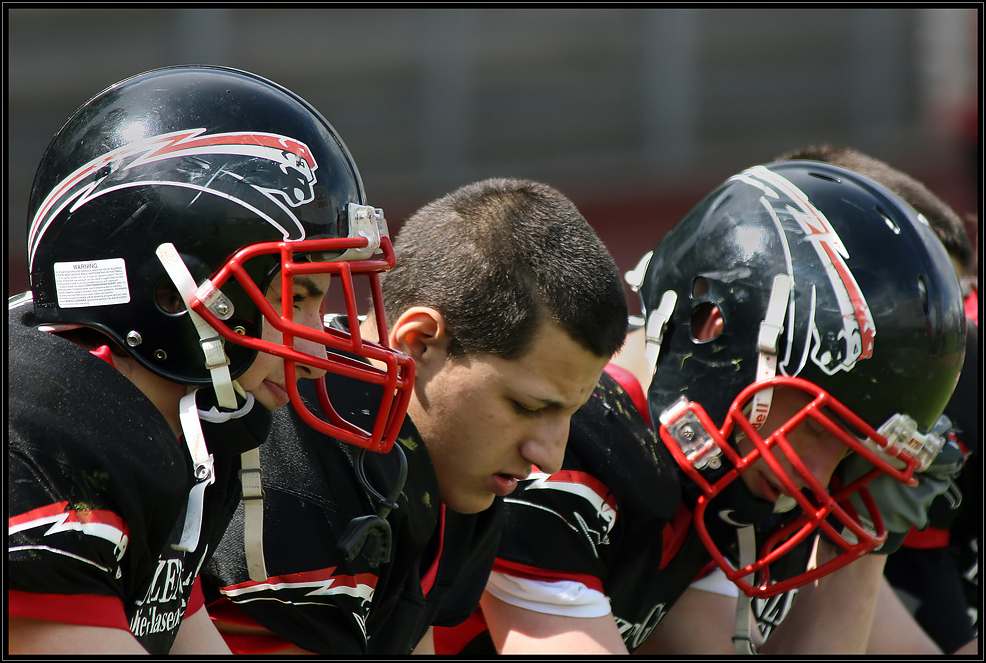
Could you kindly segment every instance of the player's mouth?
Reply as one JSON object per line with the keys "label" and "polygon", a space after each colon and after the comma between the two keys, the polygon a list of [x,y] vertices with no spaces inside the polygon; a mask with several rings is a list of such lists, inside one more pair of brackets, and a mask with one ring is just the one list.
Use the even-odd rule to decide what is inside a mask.
{"label": "player's mouth", "polygon": [[502,473],[497,473],[492,476],[492,492],[501,497],[508,495],[515,490],[521,477],[512,474]]}
{"label": "player's mouth", "polygon": [[757,475],[757,486],[762,497],[768,501],[775,502],[786,492],[780,487],[771,482],[763,472]]}
{"label": "player's mouth", "polygon": [[266,393],[267,398],[261,400],[262,404],[272,410],[280,408],[289,403],[290,399],[289,395],[285,388],[278,384],[265,379],[262,384],[263,389]]}

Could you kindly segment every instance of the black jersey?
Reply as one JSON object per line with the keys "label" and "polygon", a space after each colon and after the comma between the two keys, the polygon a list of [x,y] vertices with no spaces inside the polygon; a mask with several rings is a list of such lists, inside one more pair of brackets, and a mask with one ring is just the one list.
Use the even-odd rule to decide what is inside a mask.
{"label": "black jersey", "polygon": [[968,457],[961,473],[948,491],[935,498],[928,510],[929,525],[923,530],[911,529],[899,550],[889,555],[886,563],[885,574],[892,587],[907,598],[906,605],[920,625],[944,652],[951,653],[974,638],[978,631],[981,596],[979,588],[980,542],[983,526],[983,502],[980,497],[983,483],[983,465],[980,432],[981,401],[978,344],[978,326],[969,319],[965,363],[945,412],[956,426],[955,435]]}
{"label": "black jersey", "polygon": [[[399,479],[401,450],[407,459],[407,481],[387,519],[391,532],[390,561],[374,565],[372,549],[349,559],[339,545],[354,521],[377,513],[380,501],[359,481],[358,448],[322,435],[307,426],[290,407],[275,413],[271,436],[261,448],[264,500],[264,551],[268,580],[259,583],[248,579],[243,542],[243,508],[239,509],[219,549],[203,573],[209,611],[215,620],[259,624],[274,635],[257,637],[223,634],[234,653],[276,652],[292,643],[311,652],[340,654],[410,653],[432,624],[454,624],[466,619],[477,606],[495,554],[501,519],[499,500],[491,509],[474,515],[457,514],[441,505],[435,474],[427,451],[412,423],[407,418],[390,453],[363,455],[362,471],[375,492],[386,497]],[[380,402],[374,385],[330,374],[326,377],[335,408],[358,422],[367,403]]]}
{"label": "black jersey", "polygon": [[[699,577],[711,569],[712,559],[693,526],[690,499],[675,461],[642,417],[631,398],[611,376],[604,372],[590,400],[573,417],[562,470],[552,475],[536,475],[524,482],[505,500],[506,522],[494,570],[510,576],[550,582],[569,579],[605,595],[625,644],[631,653],[644,641],[683,592]],[[463,627],[439,633],[438,652],[485,656],[496,653],[479,615]],[[776,623],[778,611],[786,611],[789,600],[756,602],[754,608],[764,630]],[[709,524],[716,540],[735,540],[735,527]],[[727,555],[736,552],[724,544]]]}
{"label": "black jersey", "polygon": [[507,514],[495,568],[504,574],[553,581],[570,579],[605,594],[625,640],[631,650],[648,634],[662,614],[664,599],[656,572],[664,555],[664,533],[680,504],[680,491],[675,462],[638,413],[627,393],[605,372],[588,402],[573,415],[562,471],[552,475],[534,474],[505,499]]}
{"label": "black jersey", "polygon": [[192,552],[172,548],[180,540],[190,488],[194,483],[191,459],[185,445],[175,436],[161,413],[132,383],[106,362],[74,343],[34,328],[30,299],[8,309],[8,553],[7,564],[8,614],[69,623],[129,629],[149,653],[164,654],[170,649],[186,611],[199,568],[227,522],[236,498],[229,495],[228,471],[217,462],[217,482],[206,489],[206,509],[198,546]]}

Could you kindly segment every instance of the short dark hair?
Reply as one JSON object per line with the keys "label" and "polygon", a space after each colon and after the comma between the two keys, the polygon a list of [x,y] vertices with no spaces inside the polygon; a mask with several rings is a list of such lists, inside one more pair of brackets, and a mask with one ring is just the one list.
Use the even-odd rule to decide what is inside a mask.
{"label": "short dark hair", "polygon": [[826,145],[813,145],[786,153],[776,158],[775,161],[803,160],[821,161],[846,168],[878,182],[889,189],[926,217],[930,225],[950,255],[957,259],[966,270],[971,269],[974,261],[973,248],[964,224],[958,214],[947,204],[927,188],[923,183],[879,160],[852,148]]}
{"label": "short dark hair", "polygon": [[525,354],[541,321],[549,319],[583,347],[600,357],[610,356],[622,346],[627,330],[628,307],[619,272],[610,253],[572,202],[560,192],[544,183],[512,178],[494,178],[468,184],[422,207],[406,222],[395,237],[396,267],[381,276],[383,297],[389,326],[410,306],[428,306],[443,314],[452,337],[451,355],[486,351],[512,360]]}

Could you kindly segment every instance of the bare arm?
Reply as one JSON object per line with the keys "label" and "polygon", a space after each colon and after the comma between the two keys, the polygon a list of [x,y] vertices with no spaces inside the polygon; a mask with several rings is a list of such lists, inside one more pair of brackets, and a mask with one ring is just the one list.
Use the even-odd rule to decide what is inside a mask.
{"label": "bare arm", "polygon": [[685,591],[647,639],[635,650],[635,654],[669,655],[676,654],[709,654],[735,655],[736,651],[732,641],[736,603],[736,598],[712,592],[691,588]]}
{"label": "bare arm", "polygon": [[429,627],[428,631],[412,652],[412,655],[435,655],[434,636],[433,627]]}
{"label": "bare arm", "polygon": [[627,650],[611,613],[602,617],[580,618],[544,614],[517,607],[504,602],[486,591],[480,603],[493,641],[499,654],[627,654]]}
{"label": "bare arm", "polygon": [[[634,653],[663,655],[676,654],[736,654],[732,642],[736,598],[692,588],[684,593],[650,636]],[[867,654],[930,655],[941,654],[940,650],[919,626],[881,575],[878,585],[872,628],[867,649]],[[797,638],[830,639],[835,627],[814,623],[795,634]],[[854,615],[858,614],[857,609],[847,603],[844,608]],[[771,651],[771,646],[763,645],[762,652]],[[772,647],[778,647],[771,635]],[[781,644],[786,647],[791,645],[785,641]],[[800,594],[794,605],[802,600]]]}
{"label": "bare arm", "polygon": [[147,654],[145,650],[129,631],[113,628],[80,625],[26,618],[8,618],[8,654],[126,654],[130,655]]}
{"label": "bare arm", "polygon": [[[837,571],[821,578],[817,582],[801,588],[785,621],[773,631],[760,653],[799,654],[862,654],[866,652],[874,619],[886,559],[886,555],[868,554]],[[834,547],[820,540],[818,553],[821,563],[833,557]]]}
{"label": "bare arm", "polygon": [[939,647],[925,632],[902,603],[887,580],[883,578],[880,584],[877,608],[867,651],[868,654],[919,654],[938,655],[942,653]]}
{"label": "bare arm", "polygon": [[[253,625],[253,626],[226,621],[217,621],[213,623],[219,633],[227,633],[237,635],[264,635],[278,637],[275,633],[259,625]],[[274,652],[277,655],[310,655],[315,653],[291,644],[286,639],[283,641],[289,645]]]}
{"label": "bare arm", "polygon": [[170,653],[187,655],[216,654],[227,654],[231,653],[228,647],[209,616],[204,607],[184,619],[180,627]]}

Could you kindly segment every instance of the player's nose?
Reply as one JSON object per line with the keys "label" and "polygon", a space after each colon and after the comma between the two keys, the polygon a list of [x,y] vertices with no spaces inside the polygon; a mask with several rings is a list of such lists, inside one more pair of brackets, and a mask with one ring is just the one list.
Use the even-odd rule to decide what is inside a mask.
{"label": "player's nose", "polygon": [[543,417],[533,434],[522,444],[521,451],[524,458],[545,473],[552,474],[561,470],[568,438],[570,423],[570,416],[559,413],[555,415]]}
{"label": "player's nose", "polygon": [[845,456],[847,449],[846,445],[833,436],[828,436],[819,440],[808,448],[800,450],[799,457],[813,477],[824,487],[828,486],[837,466]]}
{"label": "player's nose", "polygon": [[[300,337],[295,337],[294,342],[295,349],[303,353],[322,360],[326,359],[327,355],[326,347],[322,344],[312,340]],[[320,312],[316,310],[311,311],[304,309],[295,322],[315,331],[323,332],[323,318]],[[315,379],[323,376],[327,371],[323,368],[298,362],[296,366],[297,377]]]}

